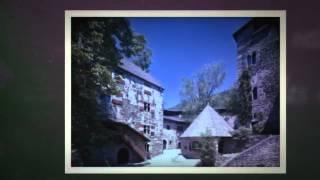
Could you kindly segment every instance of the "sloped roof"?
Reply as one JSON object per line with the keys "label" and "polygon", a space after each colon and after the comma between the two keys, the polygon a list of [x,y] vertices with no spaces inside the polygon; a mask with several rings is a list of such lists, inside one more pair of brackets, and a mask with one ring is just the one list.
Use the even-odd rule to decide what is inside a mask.
{"label": "sloped roof", "polygon": [[124,59],[122,60],[121,61],[121,65],[120,63],[119,68],[132,74],[146,81],[163,89],[164,89],[162,85],[154,78],[148,73],[144,71],[139,67],[133,63],[128,60]]}
{"label": "sloped roof", "polygon": [[208,104],[200,114],[194,119],[192,123],[180,137],[201,137],[202,135],[203,134],[207,132],[207,129],[209,129],[211,133],[211,136],[216,137],[231,137],[230,131],[232,131],[233,130],[224,119],[222,116],[221,116]]}
{"label": "sloped roof", "polygon": [[177,122],[185,123],[189,123],[187,122],[183,119],[178,116],[167,116],[165,115],[163,116],[164,120],[169,120]]}

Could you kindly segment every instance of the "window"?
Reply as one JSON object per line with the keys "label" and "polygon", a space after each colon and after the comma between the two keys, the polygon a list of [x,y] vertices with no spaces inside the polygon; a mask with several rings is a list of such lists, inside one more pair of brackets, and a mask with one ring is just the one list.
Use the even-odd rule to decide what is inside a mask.
{"label": "window", "polygon": [[144,111],[150,112],[150,103],[144,102]]}
{"label": "window", "polygon": [[170,130],[170,125],[168,125],[167,124],[166,129]]}
{"label": "window", "polygon": [[253,90],[253,99],[256,100],[258,95],[257,94],[257,87],[254,87]]}
{"label": "window", "polygon": [[146,134],[150,134],[150,126],[146,125],[144,125],[144,133]]}
{"label": "window", "polygon": [[249,54],[247,57],[247,65],[250,66],[251,64],[251,56]]}
{"label": "window", "polygon": [[153,132],[151,132],[151,136],[154,136],[156,134]]}
{"label": "window", "polygon": [[171,139],[169,142],[169,145],[173,144],[172,143]]}
{"label": "window", "polygon": [[197,141],[192,141],[191,145],[191,149],[200,149],[201,147],[201,143]]}
{"label": "window", "polygon": [[253,52],[252,57],[252,64],[255,64],[256,62],[256,52]]}

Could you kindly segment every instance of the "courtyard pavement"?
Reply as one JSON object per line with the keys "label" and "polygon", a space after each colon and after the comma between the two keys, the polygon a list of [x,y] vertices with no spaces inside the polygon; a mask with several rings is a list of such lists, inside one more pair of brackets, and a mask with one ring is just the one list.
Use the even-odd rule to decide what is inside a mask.
{"label": "courtyard pavement", "polygon": [[170,150],[165,150],[162,152],[164,153],[154,157],[147,161],[149,167],[161,167],[165,166],[170,167],[191,167],[196,166],[197,163],[200,162],[200,159],[188,159],[184,158],[181,154],[181,150],[179,149],[168,149]]}

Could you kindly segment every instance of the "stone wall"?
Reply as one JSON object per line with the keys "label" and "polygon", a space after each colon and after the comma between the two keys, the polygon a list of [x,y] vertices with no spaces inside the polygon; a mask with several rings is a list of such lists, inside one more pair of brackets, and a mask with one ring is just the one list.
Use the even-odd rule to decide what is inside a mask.
{"label": "stone wall", "polygon": [[119,94],[110,97],[107,101],[106,110],[110,118],[122,123],[126,124],[135,129],[142,134],[150,139],[149,146],[149,150],[152,157],[161,153],[162,153],[162,138],[163,116],[163,98],[162,89],[151,84],[143,80],[132,75],[127,73],[122,72],[120,73],[113,73],[113,78],[117,81],[120,92]]}
{"label": "stone wall", "polygon": [[280,136],[276,135],[270,137],[266,139],[246,150],[241,153],[233,158],[227,161],[223,166],[230,167],[279,167],[280,165],[280,142],[279,137]]}
{"label": "stone wall", "polygon": [[167,147],[168,149],[179,148],[179,144],[181,145],[180,141],[179,140],[180,135],[186,130],[189,125],[189,123],[183,122],[178,122],[164,119],[163,135],[163,139],[167,142]]}
{"label": "stone wall", "polygon": [[238,140],[236,140],[231,137],[225,137],[220,139],[219,144],[219,153],[224,154],[236,153],[241,152],[246,149],[252,146],[269,137],[268,135],[252,135],[244,142],[242,142]]}
{"label": "stone wall", "polygon": [[[236,35],[237,47],[238,54],[237,59],[239,77],[243,70],[249,70],[251,75],[252,97],[252,112],[253,122],[262,121],[266,122],[270,116],[270,113],[276,101],[276,99],[280,92],[279,89],[280,78],[279,71],[280,63],[279,25],[279,21],[267,19],[267,20],[251,21],[243,30]],[[257,88],[257,98],[255,99],[253,95],[254,88]],[[253,65],[253,54],[255,54],[255,62]],[[250,56],[251,61],[248,64],[248,56]],[[275,117],[279,120],[279,117]]]}
{"label": "stone wall", "polygon": [[165,141],[165,147],[163,148],[168,149],[173,149],[177,148],[178,144],[178,137],[176,131],[172,129],[168,130],[169,129],[163,129],[163,141]]}
{"label": "stone wall", "polygon": [[170,130],[174,130],[176,133],[178,137],[185,131],[190,124],[191,123],[181,122],[177,122],[168,120],[164,120],[164,124],[163,128],[166,129],[169,129],[166,127],[170,126],[169,127]]}

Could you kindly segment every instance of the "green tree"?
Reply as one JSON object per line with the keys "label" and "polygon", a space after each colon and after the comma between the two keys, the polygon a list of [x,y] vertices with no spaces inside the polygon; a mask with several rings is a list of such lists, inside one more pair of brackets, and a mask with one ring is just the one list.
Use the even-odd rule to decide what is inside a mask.
{"label": "green tree", "polygon": [[251,88],[251,84],[250,82],[251,78],[249,72],[250,71],[243,71],[240,77],[239,82],[239,97],[240,104],[239,108],[241,109],[239,113],[239,121],[241,125],[246,126],[250,125],[252,117],[252,101]]}
{"label": "green tree", "polygon": [[252,134],[252,129],[244,126],[240,126],[239,128],[229,133],[233,134],[232,135],[233,139],[237,140],[237,145],[239,148],[244,147],[244,148],[248,148],[249,147],[245,147],[246,143],[249,139],[251,134]]}
{"label": "green tree", "polygon": [[226,74],[224,68],[221,64],[212,63],[204,66],[203,68],[190,78],[183,79],[182,86],[180,90],[180,95],[182,100],[182,104],[184,111],[188,114],[196,114],[200,112],[212,99],[216,90],[222,83],[224,79]]}
{"label": "green tree", "polygon": [[133,40],[135,56],[133,59],[133,63],[140,67],[143,70],[147,72],[149,72],[149,68],[151,64],[151,58],[152,54],[150,49],[146,47],[147,42],[146,41],[143,35],[137,34],[135,34],[133,38]]}
{"label": "green tree", "polygon": [[216,148],[217,145],[216,142],[211,135],[211,130],[207,128],[206,132],[201,134],[201,145],[200,154],[201,166],[215,166],[216,164],[216,159],[217,155]]}
{"label": "green tree", "polygon": [[[106,96],[115,94],[119,91],[113,78],[111,73],[113,69],[117,68],[120,63],[122,58],[133,58],[143,56],[141,52],[145,51],[146,45],[139,41],[141,47],[137,49],[135,40],[136,36],[130,27],[129,21],[124,18],[72,18],[72,32],[71,36],[72,58],[72,149],[82,151],[88,145],[99,146],[106,144],[111,138],[114,139],[121,136],[121,132],[115,132],[112,128],[107,129],[101,120],[106,117],[104,115],[105,109],[101,105],[99,100],[101,96]],[[82,158],[85,162],[86,157],[84,157],[86,153],[81,153],[84,154]]]}
{"label": "green tree", "polygon": [[249,72],[249,71],[244,70],[241,74],[238,80],[238,85],[233,92],[232,90],[230,95],[231,97],[229,103],[228,101],[228,106],[231,110],[232,113],[238,116],[239,125],[248,127],[250,125],[252,117],[252,108],[251,87],[250,80],[251,78]]}

